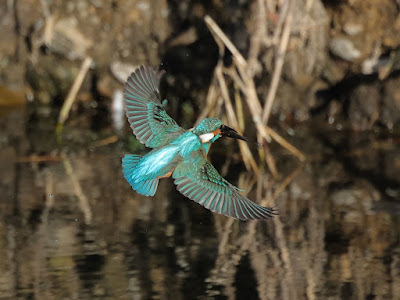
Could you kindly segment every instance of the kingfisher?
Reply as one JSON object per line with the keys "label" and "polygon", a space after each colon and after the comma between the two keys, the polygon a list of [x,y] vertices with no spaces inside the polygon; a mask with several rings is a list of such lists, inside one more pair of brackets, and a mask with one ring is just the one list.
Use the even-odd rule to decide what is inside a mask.
{"label": "kingfisher", "polygon": [[124,108],[131,128],[139,141],[146,146],[153,149],[145,155],[126,154],[122,160],[123,173],[125,178],[135,191],[144,196],[154,196],[161,178],[172,177],[178,191],[188,198],[214,212],[242,220],[264,219],[275,216],[274,208],[260,206],[239,193],[240,189],[236,187],[223,178],[206,158],[212,144],[222,137],[227,137],[247,141],[245,137],[241,136],[237,131],[225,125],[218,118],[207,118],[203,120],[192,130],[186,130],[179,126],[165,111],[166,99],[161,102],[159,83],[164,72],[149,66],[141,66],[130,75],[124,86]]}

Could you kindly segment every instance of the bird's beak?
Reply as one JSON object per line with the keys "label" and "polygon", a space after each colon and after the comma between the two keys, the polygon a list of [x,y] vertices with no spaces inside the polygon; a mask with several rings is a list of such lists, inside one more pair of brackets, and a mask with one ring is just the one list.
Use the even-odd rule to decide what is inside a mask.
{"label": "bird's beak", "polygon": [[237,131],[227,126],[223,125],[222,125],[220,129],[221,131],[221,135],[224,136],[228,137],[242,140],[247,142],[248,140],[244,137],[239,134],[238,133]]}

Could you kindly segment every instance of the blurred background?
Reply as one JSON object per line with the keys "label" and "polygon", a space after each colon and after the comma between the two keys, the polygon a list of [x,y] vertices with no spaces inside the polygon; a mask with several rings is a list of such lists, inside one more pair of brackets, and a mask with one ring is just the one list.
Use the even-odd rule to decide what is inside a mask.
{"label": "blurred background", "polygon": [[[395,0],[253,0],[249,1],[147,0],[3,0],[0,7],[0,299],[400,299],[400,2]],[[248,137],[251,143],[222,140],[212,147],[209,158],[224,177],[244,190],[251,200],[269,206],[277,205],[279,216],[265,221],[243,222],[214,214],[182,196],[169,179],[162,180],[155,197],[147,198],[134,192],[123,177],[120,162],[125,153],[145,154],[148,150],[135,139],[126,120],[122,106],[123,84],[129,74],[140,64],[149,64],[167,70],[161,82],[162,96],[168,99],[168,112],[183,128],[190,128],[206,116],[216,116]]]}

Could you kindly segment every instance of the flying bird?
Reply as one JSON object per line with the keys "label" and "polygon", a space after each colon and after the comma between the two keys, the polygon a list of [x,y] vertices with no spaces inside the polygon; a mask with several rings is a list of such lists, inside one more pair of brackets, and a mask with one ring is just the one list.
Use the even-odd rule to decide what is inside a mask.
{"label": "flying bird", "polygon": [[142,66],[129,76],[124,87],[124,105],[127,118],[134,133],[139,141],[146,146],[153,149],[143,156],[128,153],[122,160],[122,164],[124,176],[133,189],[140,194],[147,196],[154,196],[161,178],[172,177],[180,193],[210,210],[217,213],[242,220],[265,219],[276,214],[273,208],[263,207],[253,202],[239,193],[239,189],[224,179],[207,159],[207,155],[211,145],[221,137],[227,137],[247,141],[245,137],[241,136],[237,131],[225,125],[218,118],[207,118],[203,120],[192,130],[186,130],[179,126],[164,110],[165,99],[162,103],[159,91],[159,83],[163,72],[148,66]]}

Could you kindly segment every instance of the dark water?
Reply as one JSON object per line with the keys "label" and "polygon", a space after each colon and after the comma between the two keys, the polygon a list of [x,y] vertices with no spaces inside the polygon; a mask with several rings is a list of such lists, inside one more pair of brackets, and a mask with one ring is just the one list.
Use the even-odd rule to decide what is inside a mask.
{"label": "dark water", "polygon": [[[136,194],[125,181],[121,172],[120,160],[126,151],[126,140],[115,137],[111,129],[98,136],[72,125],[66,131],[62,147],[54,151],[53,127],[26,119],[26,111],[18,109],[1,116],[0,157],[0,206],[0,299],[400,299],[400,179],[399,138],[372,133],[358,134],[329,129],[319,132],[297,127],[291,141],[308,154],[309,159],[303,164],[277,146],[271,145],[281,178],[275,179],[267,172],[256,177],[245,171],[237,154],[229,165],[217,149],[210,157],[233,183],[248,190],[250,199],[258,201],[264,199],[268,205],[278,205],[279,216],[271,220],[256,222],[242,222],[213,214],[179,194],[170,179],[163,180],[155,197],[149,198]],[[234,152],[238,149],[233,142],[221,142],[220,146]]]}

